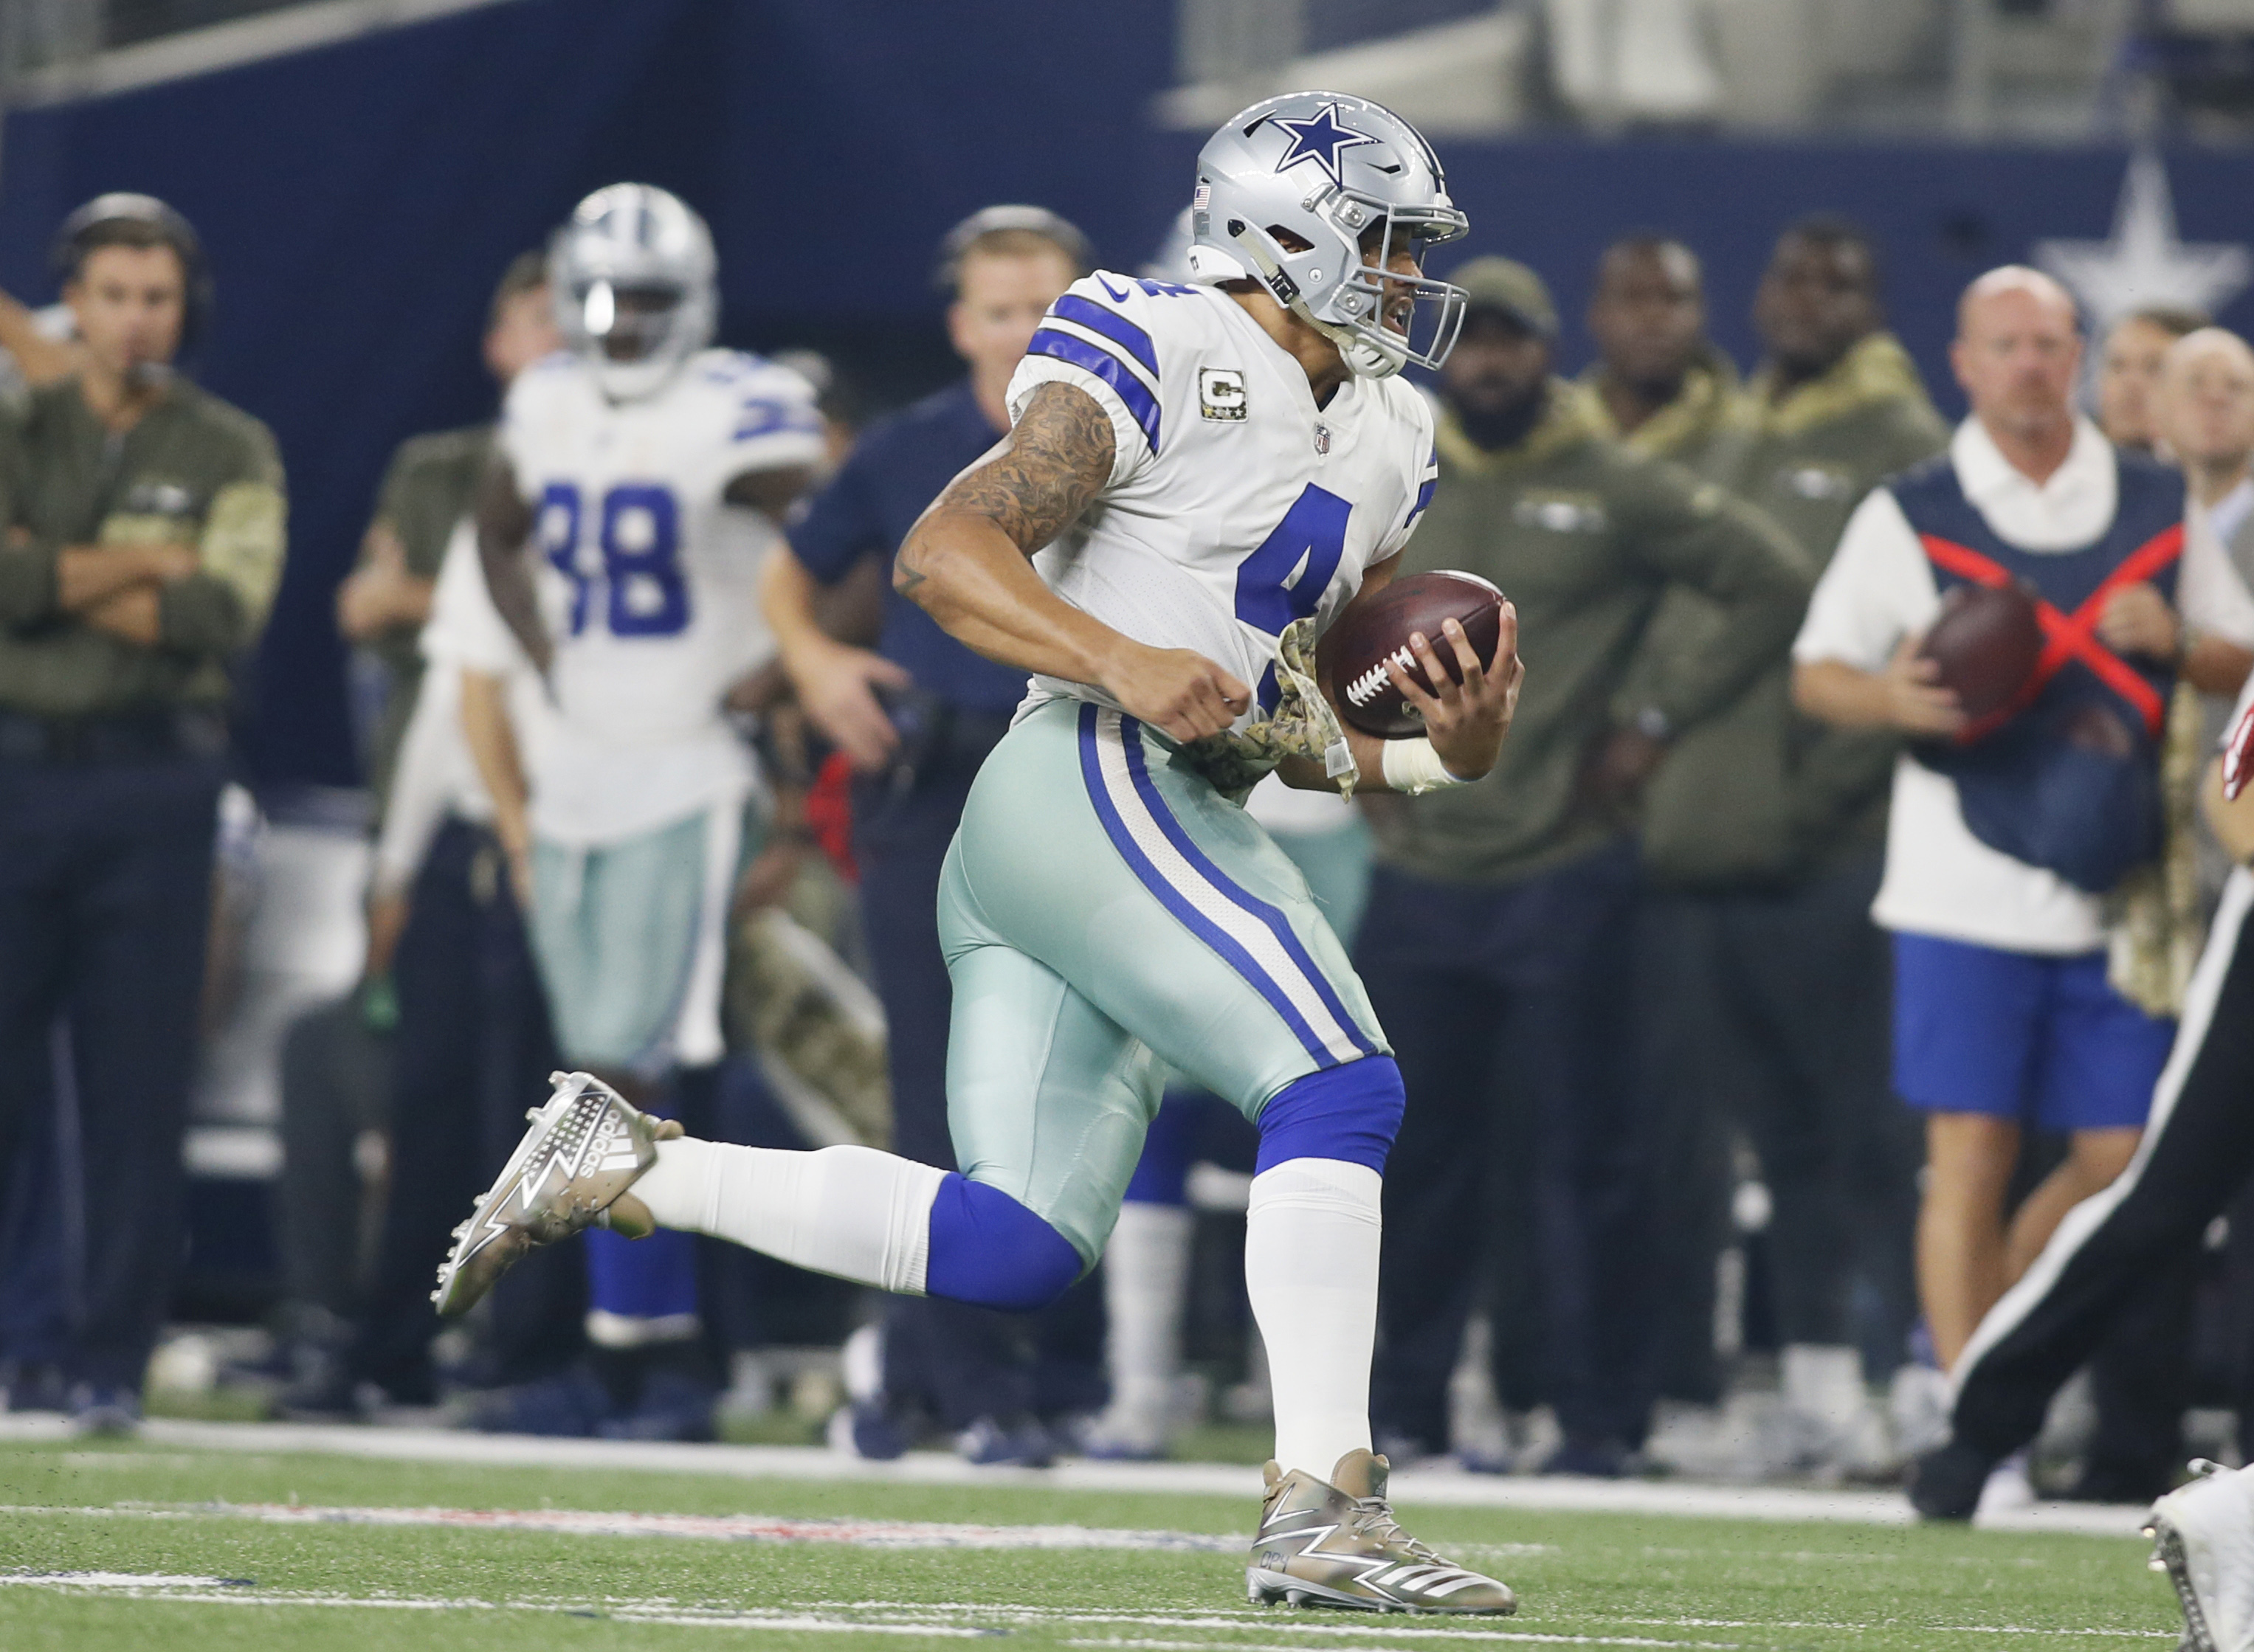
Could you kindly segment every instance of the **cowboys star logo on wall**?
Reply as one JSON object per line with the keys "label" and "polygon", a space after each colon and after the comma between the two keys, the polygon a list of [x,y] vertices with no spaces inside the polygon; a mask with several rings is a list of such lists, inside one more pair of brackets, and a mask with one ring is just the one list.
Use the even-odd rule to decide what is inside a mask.
{"label": "cowboys star logo on wall", "polygon": [[1324,104],[1313,115],[1300,119],[1270,116],[1274,124],[1292,136],[1292,146],[1278,161],[1274,171],[1283,172],[1303,160],[1314,159],[1334,185],[1342,185],[1339,160],[1340,152],[1348,147],[1375,143],[1377,140],[1340,124],[1338,102]]}
{"label": "cowboys star logo on wall", "polygon": [[2133,310],[2153,305],[2183,306],[2211,316],[2216,314],[2254,280],[2254,254],[2239,243],[2188,243],[2180,239],[2166,168],[2157,154],[2147,150],[2133,155],[2126,172],[2110,237],[2106,240],[2045,240],[2034,244],[2033,261],[2071,289],[2096,334]]}

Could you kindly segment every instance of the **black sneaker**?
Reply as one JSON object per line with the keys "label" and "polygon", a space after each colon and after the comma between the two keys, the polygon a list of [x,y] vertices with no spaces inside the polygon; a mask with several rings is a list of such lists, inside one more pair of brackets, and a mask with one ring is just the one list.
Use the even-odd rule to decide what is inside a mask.
{"label": "black sneaker", "polygon": [[1968,1522],[1977,1509],[1986,1481],[2001,1458],[1953,1441],[1927,1452],[1913,1460],[1908,1472],[1906,1488],[1914,1508],[1922,1519]]}

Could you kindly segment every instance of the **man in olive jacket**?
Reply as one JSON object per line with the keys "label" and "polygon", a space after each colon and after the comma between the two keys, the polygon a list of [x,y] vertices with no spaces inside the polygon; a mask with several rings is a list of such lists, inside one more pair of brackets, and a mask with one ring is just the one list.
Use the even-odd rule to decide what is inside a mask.
{"label": "man in olive jacket", "polygon": [[[1733,1118],[1754,1145],[1773,1200],[1770,1246],[1789,1426],[1747,1467],[1877,1471],[1886,1465],[1885,1433],[1867,1404],[1848,1303],[1858,1275],[1884,1306],[1884,1324],[1866,1337],[1895,1358],[1916,1310],[1909,1251],[1920,1151],[1912,1122],[1890,1098],[1888,1075],[1889,967],[1883,938],[1867,918],[1880,867],[1895,742],[1890,737],[1822,728],[1791,708],[1788,661],[1780,650],[1731,707],[1676,742],[1646,790],[1642,826],[1646,871],[1656,889],[1645,935],[1648,966],[1668,990],[1651,993],[1650,1067],[1676,1101],[1681,1127],[1718,1133]],[[1754,319],[1768,354],[1746,389],[1738,447],[1714,473],[1786,530],[1818,568],[1828,562],[1847,518],[1875,483],[1942,450],[1949,436],[1905,351],[1883,328],[1872,247],[1850,224],[1820,218],[1793,226],[1780,239],[1755,297]],[[1730,621],[1698,592],[1676,589],[1660,611],[1636,677],[1661,682]],[[1690,1244],[1660,1260],[1662,1293],[1683,1304],[1686,1325],[1712,1305],[1712,1247]],[[1661,1221],[1693,1232],[1701,1189],[1687,1176],[1662,1188]]]}
{"label": "man in olive jacket", "polygon": [[[1528,674],[1504,758],[1486,781],[1400,803],[1378,819],[1379,861],[1356,960],[1401,1063],[1409,1106],[1390,1162],[1374,1416],[1381,1432],[1415,1450],[1446,1445],[1446,1389],[1469,1304],[1474,1259],[1501,1206],[1531,1209],[1543,1300],[1544,1390],[1567,1434],[1554,1469],[1618,1474],[1648,1425],[1642,1275],[1645,1145],[1626,1067],[1628,941],[1638,877],[1628,798],[1671,729],[1690,727],[1732,699],[1787,642],[1811,586],[1811,573],[1788,541],[1722,491],[1676,467],[1637,457],[1597,432],[1573,387],[1550,376],[1556,314],[1537,277],[1507,260],[1480,259],[1452,275],[1471,296],[1463,334],[1442,376],[1438,485],[1403,569],[1460,568],[1494,580],[1518,605]],[[1720,603],[1731,624],[1697,659],[1684,659],[1660,697],[1617,722],[1613,700],[1660,592],[1676,582],[1693,585]],[[1506,1070],[1530,1126],[1530,1161],[1500,1199],[1481,1197],[1499,1119],[1494,1081]]]}
{"label": "man in olive jacket", "polygon": [[[1734,365],[1709,338],[1701,265],[1690,248],[1672,239],[1641,234],[1614,241],[1600,258],[1586,321],[1598,356],[1576,383],[1593,422],[1633,452],[1683,464],[1707,480],[1733,484],[1750,440],[1751,411]],[[1676,923],[1670,894],[1647,892],[1638,931],[1657,931],[1657,968],[1638,995],[1656,1049],[1642,1075],[1653,1160],[1670,1168],[1652,1188],[1651,1226],[1668,1241],[1655,1250],[1650,1299],[1654,1387],[1662,1398],[1712,1406],[1722,1398],[1723,1373],[1715,1349],[1716,1263],[1727,1237],[1733,1173],[1729,1128],[1698,1087],[1683,1085],[1671,1070],[1686,997],[1667,943]],[[1682,645],[1705,646],[1723,623],[1718,607],[1693,586],[1671,586],[1652,614],[1642,648],[1615,694],[1615,713],[1625,717],[1654,702]],[[1738,776],[1707,777],[1662,755],[1657,757],[1658,775],[1730,788]]]}
{"label": "man in olive jacket", "polygon": [[201,250],[185,220],[148,196],[103,196],[66,221],[57,254],[84,352],[79,373],[34,391],[4,455],[6,520],[0,524],[0,1116],[46,1097],[54,1028],[66,1033],[85,1152],[83,1292],[65,1363],[73,1412],[84,1430],[130,1428],[182,1244],[182,1133],[195,1056],[218,796],[225,772],[231,673],[261,634],[282,569],[285,505],[276,445],[263,425],[177,375],[170,363],[208,302]]}

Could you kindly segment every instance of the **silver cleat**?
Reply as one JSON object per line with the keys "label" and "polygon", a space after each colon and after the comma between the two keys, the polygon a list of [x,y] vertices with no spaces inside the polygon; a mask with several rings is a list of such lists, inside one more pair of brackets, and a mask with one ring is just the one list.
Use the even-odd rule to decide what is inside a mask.
{"label": "silver cleat", "polygon": [[598,1224],[607,1208],[655,1162],[654,1119],[633,1107],[612,1088],[585,1072],[552,1073],[555,1091],[546,1105],[528,1111],[529,1127],[493,1185],[478,1199],[470,1218],[453,1230],[454,1244],[440,1267],[431,1299],[441,1316],[466,1313],[525,1252]]}
{"label": "silver cleat", "polygon": [[1320,1606],[1372,1611],[1502,1615],[1516,1612],[1516,1600],[1508,1586],[1446,1560],[1399,1528],[1386,1497],[1389,1465],[1385,1457],[1356,1449],[1340,1459],[1329,1484],[1298,1469],[1283,1474],[1272,1460],[1266,1466],[1266,1491],[1259,1530],[1251,1545],[1247,1573],[1248,1596],[1253,1605]]}

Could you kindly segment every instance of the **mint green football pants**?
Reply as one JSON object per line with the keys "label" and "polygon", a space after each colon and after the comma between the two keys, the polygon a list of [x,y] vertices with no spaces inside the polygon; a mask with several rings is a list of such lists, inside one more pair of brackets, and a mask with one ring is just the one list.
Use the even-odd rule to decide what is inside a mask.
{"label": "mint green football pants", "polygon": [[954,989],[948,1074],[950,1130],[962,1174],[1007,1193],[1057,1228],[1091,1265],[1107,1240],[1163,1088],[1173,1074],[1223,1098],[1253,1120],[1278,1090],[1320,1070],[1389,1050],[1362,986],[1300,872],[1256,823],[1172,756],[1168,742],[1118,712],[1060,700],[1031,711],[990,754],[975,782],[942,876],[937,921]]}

